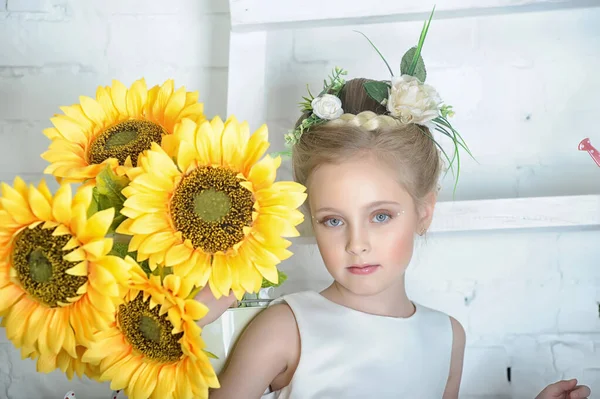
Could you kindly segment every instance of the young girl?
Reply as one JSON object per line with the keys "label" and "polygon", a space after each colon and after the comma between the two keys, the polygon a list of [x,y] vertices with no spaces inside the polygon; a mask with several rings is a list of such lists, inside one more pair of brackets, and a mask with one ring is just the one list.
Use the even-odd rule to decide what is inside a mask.
{"label": "young girl", "polygon": [[[439,154],[426,126],[398,122],[365,92],[363,79],[346,82],[339,95],[345,116],[310,127],[293,147],[293,164],[295,179],[308,188],[308,209],[319,249],[326,267],[335,281],[322,292],[300,292],[282,297],[253,320],[238,342],[227,367],[220,377],[221,387],[210,394],[212,399],[273,398],[315,399],[320,398],[457,398],[462,374],[465,333],[460,323],[453,317],[411,301],[406,294],[404,274],[412,256],[415,235],[424,235],[432,220],[441,165]],[[590,394],[588,387],[578,387],[573,380],[559,382],[546,388],[537,398],[583,398]],[[205,295],[203,299],[212,309],[211,321],[230,304],[233,296],[216,301]]]}
{"label": "young girl", "polygon": [[[284,399],[413,398],[458,398],[465,345],[465,330],[455,318],[412,301],[405,292],[405,271],[412,257],[415,235],[423,236],[432,222],[442,164],[433,132],[439,131],[452,139],[456,147],[467,147],[446,117],[452,114],[450,106],[443,105],[435,89],[425,84],[426,72],[420,53],[432,17],[424,26],[419,44],[406,52],[402,59],[400,76],[387,81],[373,81],[364,79],[342,80],[345,71],[337,67],[318,97],[305,98],[304,114],[286,140],[291,146],[294,178],[307,188],[308,199],[305,204],[325,267],[333,278],[333,283],[320,293],[309,291],[282,296],[256,317],[241,336],[220,378],[221,388],[211,392],[211,399],[275,398]],[[548,385],[537,398],[585,398],[590,389],[572,380]],[[234,296],[215,300],[208,290],[202,290],[197,298],[212,309],[202,324],[210,323],[232,303]]]}

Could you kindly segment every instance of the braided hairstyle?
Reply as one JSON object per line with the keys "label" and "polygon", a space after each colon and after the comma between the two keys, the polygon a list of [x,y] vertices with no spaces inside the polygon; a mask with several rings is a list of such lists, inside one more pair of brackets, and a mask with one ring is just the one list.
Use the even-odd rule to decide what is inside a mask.
{"label": "braided hairstyle", "polygon": [[[436,190],[442,166],[439,152],[427,127],[414,124],[404,124],[387,114],[386,108],[368,96],[363,86],[367,79],[360,78],[348,80],[339,95],[345,114],[339,118],[313,127],[302,135],[292,150],[292,162],[294,178],[306,187],[313,171],[322,164],[338,164],[357,157],[371,156],[384,162],[398,172],[398,181],[408,192],[418,206],[428,194]],[[297,127],[308,115],[304,114],[297,122]]]}

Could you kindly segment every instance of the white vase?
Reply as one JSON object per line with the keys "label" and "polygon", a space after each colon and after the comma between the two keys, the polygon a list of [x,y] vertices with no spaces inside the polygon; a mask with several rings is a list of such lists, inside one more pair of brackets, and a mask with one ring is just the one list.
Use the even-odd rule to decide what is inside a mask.
{"label": "white vase", "polygon": [[249,307],[231,308],[224,312],[223,315],[212,323],[207,325],[203,328],[202,337],[206,344],[206,350],[217,356],[218,359],[210,359],[211,362],[217,375],[222,371],[231,352],[240,335],[254,317],[268,306],[255,306]]}

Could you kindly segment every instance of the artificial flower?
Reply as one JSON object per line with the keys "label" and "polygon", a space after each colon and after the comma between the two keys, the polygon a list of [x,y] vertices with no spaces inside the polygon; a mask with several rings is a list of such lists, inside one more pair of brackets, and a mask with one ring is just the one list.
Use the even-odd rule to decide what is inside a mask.
{"label": "artificial flower", "polygon": [[22,349],[23,356],[38,359],[38,371],[49,372],[58,367],[71,378],[74,371],[81,374],[87,368],[79,361],[81,348],[87,343],[95,331],[105,329],[112,322],[117,304],[121,301],[120,282],[127,278],[127,264],[120,258],[108,254],[112,248],[112,240],[104,237],[113,219],[114,209],[99,212],[88,218],[87,212],[92,196],[92,187],[83,187],[73,197],[70,185],[62,184],[53,197],[43,180],[37,187],[29,186],[18,177],[13,187],[2,183],[2,196],[0,200],[0,314],[7,338],[18,348]]}
{"label": "artificial flower", "polygon": [[343,113],[342,104],[340,98],[334,95],[330,94],[324,94],[313,99],[311,103],[312,108],[312,112],[320,118],[327,120],[333,120],[339,118]]}
{"label": "artificial flower", "polygon": [[219,383],[204,347],[197,321],[209,311],[204,305],[190,298],[193,284],[177,276],[169,275],[161,283],[161,276],[152,276],[148,277],[132,258],[126,257],[126,261],[132,265],[129,290],[125,295],[125,301],[117,310],[115,320],[110,329],[97,333],[88,349],[82,357],[83,361],[97,366],[100,374],[99,381],[109,381],[113,390],[124,390],[126,395],[133,398],[168,399],[208,398],[208,388],[219,388]]}
{"label": "artificial flower", "polygon": [[432,120],[439,116],[440,112],[440,106],[442,102],[436,90],[431,86],[420,82],[418,78],[408,75],[402,75],[399,77],[393,77],[391,81],[391,87],[387,104],[387,108],[390,114],[398,119],[403,123],[412,123],[426,125]]}
{"label": "artificial flower", "polygon": [[140,166],[129,171],[131,182],[122,192],[127,198],[121,213],[128,218],[117,229],[118,233],[132,235],[128,250],[137,252],[137,261],[148,260],[152,271],[159,265],[171,268],[176,275],[190,278],[198,288],[208,283],[215,296],[228,295],[232,289],[239,300],[245,292],[258,292],[264,278],[276,283],[278,278],[277,264],[292,255],[287,249],[291,243],[283,238],[299,235],[295,227],[303,221],[303,215],[297,208],[306,200],[305,187],[295,182],[275,181],[277,169],[280,165],[281,158],[262,157],[269,145],[267,129],[264,125],[250,136],[247,124],[238,122],[233,116],[224,123],[217,117],[210,122],[206,121],[199,124],[186,120],[177,126],[174,136],[180,139],[180,145],[174,146],[176,153],[170,154],[156,144],[140,157]]}
{"label": "artificial flower", "polygon": [[89,179],[93,180],[108,163],[119,175],[123,175],[128,168],[136,166],[139,154],[150,148],[152,143],[161,143],[163,137],[172,134],[175,126],[182,119],[204,120],[203,104],[198,102],[198,92],[186,92],[184,87],[175,90],[173,80],[168,80],[161,86],[155,86],[148,90],[144,78],[134,82],[128,90],[121,82],[114,80],[111,87],[98,87],[95,99],[84,96],[80,96],[80,103],[60,108],[65,113],[51,118],[54,127],[45,129],[44,133],[52,142],[42,157],[50,163],[44,172],[67,182],[83,182]]}

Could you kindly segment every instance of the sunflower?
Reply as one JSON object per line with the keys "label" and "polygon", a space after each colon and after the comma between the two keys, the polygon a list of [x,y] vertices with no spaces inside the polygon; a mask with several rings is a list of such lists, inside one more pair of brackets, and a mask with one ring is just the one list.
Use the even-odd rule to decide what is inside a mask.
{"label": "sunflower", "polygon": [[161,86],[155,86],[148,91],[144,79],[135,81],[128,90],[121,82],[114,80],[111,87],[98,87],[95,99],[81,95],[79,104],[61,107],[64,114],[51,118],[54,127],[45,129],[44,133],[52,142],[42,158],[51,163],[44,172],[67,182],[82,182],[94,178],[108,163],[120,176],[131,166],[136,166],[139,154],[150,147],[153,142],[161,143],[163,136],[172,134],[175,125],[183,118],[198,120],[204,120],[203,104],[198,102],[198,92],[186,92],[184,87],[175,90],[173,80],[168,80]]}
{"label": "sunflower", "polygon": [[74,371],[80,373],[86,369],[79,361],[81,347],[87,343],[95,330],[106,329],[114,317],[114,312],[121,299],[119,282],[127,277],[128,266],[122,259],[108,254],[112,247],[112,240],[104,237],[113,219],[114,209],[99,212],[88,218],[87,212],[91,199],[92,187],[83,187],[73,197],[70,185],[62,184],[53,197],[43,180],[37,187],[29,186],[18,177],[12,187],[3,183],[0,201],[0,316],[8,338],[17,348],[21,348],[23,356],[38,359],[38,370],[48,372],[58,367],[72,377]]}
{"label": "sunflower", "polygon": [[180,140],[172,155],[156,144],[141,157],[140,166],[130,173],[131,183],[122,192],[127,199],[121,212],[127,218],[116,231],[133,236],[128,250],[137,251],[138,261],[149,259],[150,268],[154,270],[159,265],[170,267],[175,274],[190,277],[196,286],[204,286],[208,283],[215,296],[228,295],[232,289],[239,300],[245,292],[258,292],[264,279],[276,283],[278,279],[277,265],[292,254],[287,249],[291,243],[281,237],[293,237],[299,234],[295,227],[303,221],[303,214],[297,209],[306,198],[305,187],[295,182],[275,182],[276,172],[281,162],[281,158],[262,157],[269,145],[267,129],[264,125],[250,136],[247,124],[230,117],[224,124],[218,117],[210,121],[204,121],[198,124],[186,119],[179,124],[173,136]]}
{"label": "sunflower", "polygon": [[160,277],[151,275],[149,279],[131,257],[125,257],[126,261],[132,264],[129,290],[125,296],[125,301],[117,310],[115,320],[110,329],[96,333],[93,342],[83,356],[83,361],[97,365],[100,373],[99,381],[111,381],[111,389],[116,390],[123,389],[128,397],[137,398],[183,399],[190,398],[208,398],[208,388],[219,388],[218,380],[207,354],[203,351],[204,344],[200,335],[201,330],[195,322],[209,311],[204,305],[192,299],[192,284],[179,276],[169,275],[162,282]]}

